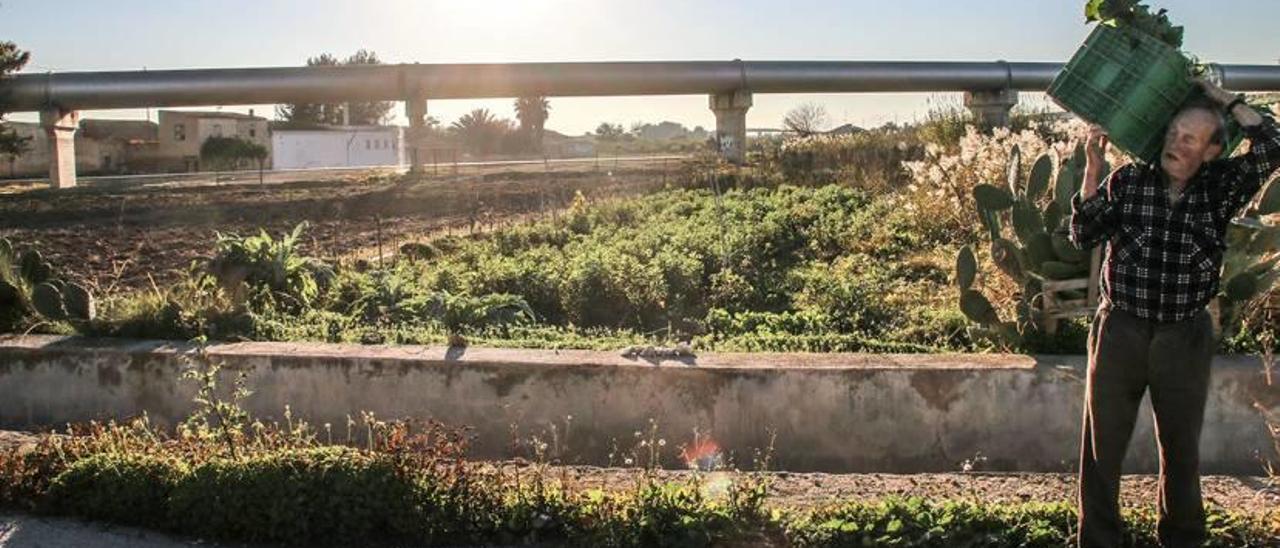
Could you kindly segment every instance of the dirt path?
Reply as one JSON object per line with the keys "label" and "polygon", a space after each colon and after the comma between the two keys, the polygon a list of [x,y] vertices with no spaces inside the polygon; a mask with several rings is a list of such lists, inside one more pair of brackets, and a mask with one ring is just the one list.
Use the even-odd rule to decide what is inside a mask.
{"label": "dirt path", "polygon": [[41,517],[19,514],[0,514],[0,548],[76,548],[92,546],[98,548],[172,548],[190,546],[218,546],[197,540],[183,540],[156,532],[127,527],[114,526],[64,518]]}
{"label": "dirt path", "polygon": [[[1073,474],[1051,473],[950,473],[913,474],[841,474],[770,472],[770,504],[793,508],[808,508],[842,501],[879,499],[891,496],[915,496],[932,500],[961,499],[1006,503],[1074,501],[1076,482]],[[1205,503],[1236,511],[1263,514],[1280,511],[1280,486],[1269,484],[1265,477],[1206,476],[1201,479]],[[582,488],[624,489],[634,484],[636,471],[616,468],[565,467],[552,469],[552,473],[570,485]],[[1159,478],[1153,475],[1125,475],[1122,482],[1122,503],[1129,507],[1154,508]],[[724,488],[733,476],[725,473],[703,474],[710,491]],[[669,479],[690,479],[691,472],[662,472],[661,477]]]}

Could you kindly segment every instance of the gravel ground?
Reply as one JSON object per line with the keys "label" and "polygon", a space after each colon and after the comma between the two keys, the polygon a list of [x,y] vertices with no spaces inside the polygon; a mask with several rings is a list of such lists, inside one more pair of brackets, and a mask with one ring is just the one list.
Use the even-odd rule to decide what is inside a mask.
{"label": "gravel ground", "polygon": [[171,548],[185,546],[217,546],[214,544],[191,540],[183,540],[159,533],[133,528],[112,526],[69,519],[39,517],[17,514],[0,513],[0,548],[60,548],[64,547],[129,548]]}

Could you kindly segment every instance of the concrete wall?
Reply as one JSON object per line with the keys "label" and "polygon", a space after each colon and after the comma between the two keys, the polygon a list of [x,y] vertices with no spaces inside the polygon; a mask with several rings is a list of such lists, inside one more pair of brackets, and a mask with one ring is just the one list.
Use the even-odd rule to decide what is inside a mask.
{"label": "concrete wall", "polygon": [[[555,425],[555,450],[568,461],[606,463],[613,444],[626,453],[652,418],[670,448],[690,442],[696,429],[740,457],[767,445],[773,431],[776,467],[794,470],[909,472],[957,470],[966,459],[983,456],[979,470],[1071,471],[1077,460],[1084,358],[982,355],[710,354],[682,361],[627,359],[610,352],[465,349],[278,343],[242,343],[213,346],[208,354],[232,370],[246,371],[253,394],[246,405],[257,415],[279,417],[285,404],[297,415],[345,432],[346,417],[368,409],[382,418],[427,417],[474,427],[476,457],[505,457],[513,439],[537,434],[549,442]],[[171,424],[189,411],[193,386],[179,379],[187,347],[176,343],[0,336],[0,428],[21,429],[146,412],[161,423]],[[1276,456],[1254,402],[1280,412],[1280,388],[1266,385],[1257,359],[1221,356],[1216,362],[1202,448],[1204,473],[1260,474],[1259,456]],[[1156,470],[1149,411],[1145,407],[1129,453],[1128,471]]]}

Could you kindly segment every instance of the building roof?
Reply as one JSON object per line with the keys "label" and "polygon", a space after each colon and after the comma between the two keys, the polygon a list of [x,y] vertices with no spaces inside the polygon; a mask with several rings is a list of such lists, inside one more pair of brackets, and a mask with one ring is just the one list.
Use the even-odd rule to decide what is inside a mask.
{"label": "building roof", "polygon": [[161,110],[161,114],[177,115],[204,118],[217,118],[243,120],[262,121],[266,121],[266,119],[260,116],[234,112],[212,111],[193,111]]}
{"label": "building roof", "polygon": [[118,138],[126,140],[153,141],[158,139],[158,124],[144,120],[117,120],[95,119],[82,119],[80,124],[81,133],[86,137],[95,139]]}
{"label": "building roof", "polygon": [[318,125],[291,125],[287,123],[273,122],[270,125],[273,133],[290,132],[342,132],[363,131],[367,132],[390,131],[404,130],[403,126],[393,125],[362,125],[358,126],[354,125],[350,126]]}

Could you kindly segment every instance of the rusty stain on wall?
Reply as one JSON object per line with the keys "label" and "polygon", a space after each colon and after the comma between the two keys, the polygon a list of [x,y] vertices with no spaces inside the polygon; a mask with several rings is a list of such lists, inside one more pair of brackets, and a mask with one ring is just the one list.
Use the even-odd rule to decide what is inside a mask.
{"label": "rusty stain on wall", "polygon": [[962,385],[972,377],[973,373],[965,371],[945,370],[915,370],[910,375],[910,384],[921,397],[930,407],[944,412],[949,410],[953,402],[957,400],[962,393]]}

